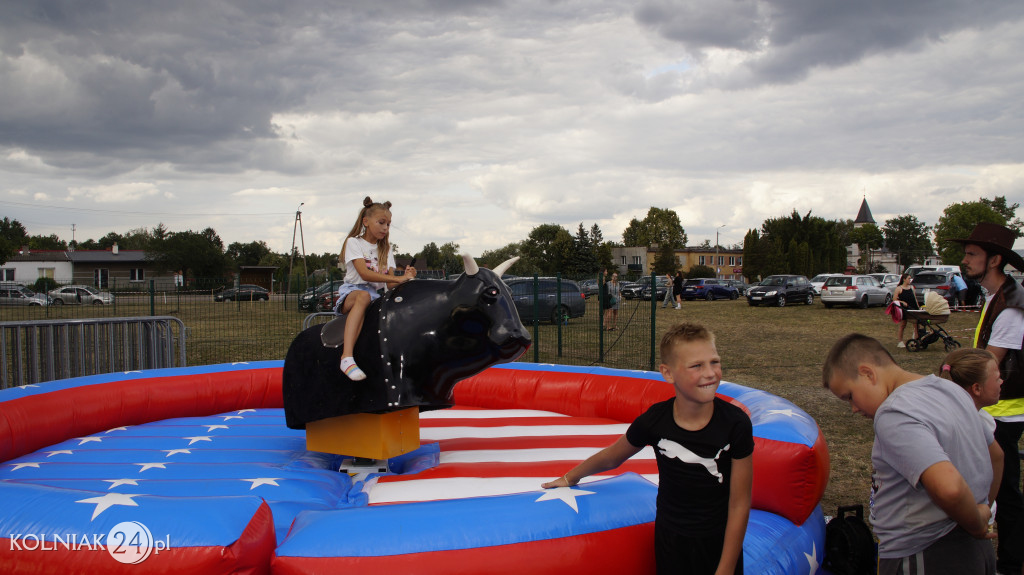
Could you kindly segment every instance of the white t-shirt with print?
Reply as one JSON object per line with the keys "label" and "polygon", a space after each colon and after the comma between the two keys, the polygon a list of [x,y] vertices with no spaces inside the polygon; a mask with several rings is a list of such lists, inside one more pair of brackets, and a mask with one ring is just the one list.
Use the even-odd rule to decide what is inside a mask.
{"label": "white t-shirt with print", "polygon": [[378,273],[385,274],[396,265],[393,254],[389,250],[387,266],[381,269],[378,260],[378,246],[365,240],[361,237],[351,237],[346,240],[345,247],[345,261],[346,273],[344,279],[346,283],[355,284],[368,284],[374,289],[384,288],[386,284],[382,282],[368,282],[362,279],[352,261],[362,259],[365,263],[367,269]]}
{"label": "white t-shirt with print", "polygon": [[[1007,307],[1001,312],[993,323],[991,333],[986,345],[1007,349],[1021,349],[1024,338],[1024,311],[1018,308]],[[989,296],[986,301],[985,312],[987,307],[993,296]]]}

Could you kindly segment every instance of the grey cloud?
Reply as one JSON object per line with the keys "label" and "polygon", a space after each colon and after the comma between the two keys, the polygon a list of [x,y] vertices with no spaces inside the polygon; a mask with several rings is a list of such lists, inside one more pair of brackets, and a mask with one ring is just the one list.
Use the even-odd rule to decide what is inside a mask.
{"label": "grey cloud", "polygon": [[727,49],[749,53],[747,81],[754,83],[789,83],[801,80],[815,67],[832,68],[852,64],[870,55],[892,51],[914,51],[927,41],[940,41],[944,36],[961,30],[987,27],[1024,18],[1024,4],[999,0],[869,0],[854,2],[834,0],[646,0],[635,11],[636,22],[700,55],[710,49]]}

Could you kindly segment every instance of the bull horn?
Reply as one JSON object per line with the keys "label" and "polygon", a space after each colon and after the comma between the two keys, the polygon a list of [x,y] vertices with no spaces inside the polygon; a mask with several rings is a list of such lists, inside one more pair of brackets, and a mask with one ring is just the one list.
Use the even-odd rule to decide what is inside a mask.
{"label": "bull horn", "polygon": [[464,262],[464,268],[466,276],[475,276],[479,272],[479,268],[475,261],[473,257],[468,254],[461,254]]}
{"label": "bull horn", "polygon": [[512,265],[520,259],[518,255],[507,260],[498,266],[494,269],[494,273],[500,278]]}

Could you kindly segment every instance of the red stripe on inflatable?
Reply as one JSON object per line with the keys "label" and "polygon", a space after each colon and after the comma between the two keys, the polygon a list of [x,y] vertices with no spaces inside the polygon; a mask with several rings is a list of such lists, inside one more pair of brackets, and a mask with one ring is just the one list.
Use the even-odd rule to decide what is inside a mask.
{"label": "red stripe on inflatable", "polygon": [[113,381],[32,395],[0,403],[0,461],[5,461],[66,440],[121,426],[133,425],[172,418],[210,415],[243,408],[279,408],[283,406],[281,387],[282,368],[266,368]]}
{"label": "red stripe on inflatable", "polygon": [[441,451],[445,452],[469,450],[511,449],[592,447],[602,448],[612,445],[621,435],[565,435],[563,436],[528,437],[474,438],[456,438],[433,441],[421,441],[423,445],[438,443]]}
{"label": "red stripe on inflatable", "polygon": [[[229,546],[174,547],[174,534],[167,534],[173,547],[153,553],[139,564],[124,564],[115,560],[106,549],[105,539],[91,549],[81,545],[69,547],[47,541],[48,549],[25,549],[22,543],[14,543],[7,533],[0,541],[0,573],[7,575],[35,575],[41,573],[74,573],[80,575],[137,575],[141,573],[156,575],[176,575],[182,573],[201,575],[231,573],[265,575],[270,574],[270,563],[276,544],[276,539],[271,510],[265,501],[258,509],[238,539]],[[54,533],[44,533],[50,537]],[[31,541],[33,546],[39,542]]]}
{"label": "red stripe on inflatable", "polygon": [[543,416],[539,417],[505,417],[483,418],[420,418],[420,428],[457,427],[479,427],[530,426],[604,425],[615,424],[621,424],[622,422],[606,418]]}
{"label": "red stripe on inflatable", "polygon": [[[378,483],[397,483],[428,479],[468,477],[484,478],[507,477],[533,477],[549,479],[556,479],[582,460],[554,460],[539,462],[503,462],[457,463],[444,464],[409,475],[391,475],[378,478]],[[631,460],[614,470],[597,474],[605,476],[616,476],[626,472],[633,472],[644,475],[657,474],[657,466],[654,460]]]}
{"label": "red stripe on inflatable", "polygon": [[421,552],[413,554],[378,557],[341,557],[323,558],[301,557],[273,557],[272,570],[275,575],[302,575],[312,573],[414,573],[420,575],[477,575],[484,573],[495,575],[568,575],[565,565],[587,565],[586,574],[593,575],[647,574],[655,572],[653,541],[654,522],[567,538],[550,539],[507,545],[446,551]]}

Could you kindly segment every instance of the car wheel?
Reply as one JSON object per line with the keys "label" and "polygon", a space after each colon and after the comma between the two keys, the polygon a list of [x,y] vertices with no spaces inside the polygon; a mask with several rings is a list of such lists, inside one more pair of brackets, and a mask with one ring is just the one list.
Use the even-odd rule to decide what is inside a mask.
{"label": "car wheel", "polygon": [[710,291],[705,294],[705,300],[708,301],[712,301],[714,300],[714,296],[712,292],[711,293]]}
{"label": "car wheel", "polygon": [[551,323],[554,324],[561,322],[567,323],[570,316],[569,308],[565,305],[561,305],[556,307],[552,312],[550,319]]}
{"label": "car wheel", "polygon": [[757,307],[758,304],[755,302],[751,300],[748,300],[748,305],[751,307]]}
{"label": "car wheel", "polygon": [[53,299],[52,302],[53,305],[63,305],[63,300],[59,299]]}
{"label": "car wheel", "polygon": [[92,305],[103,305],[103,304],[102,300],[93,300]]}
{"label": "car wheel", "polygon": [[864,296],[859,302],[858,307],[861,309],[867,309],[869,306],[868,296]]}
{"label": "car wheel", "polygon": [[806,301],[807,306],[808,305],[813,305],[814,301],[814,297],[813,293],[808,293]]}
{"label": "car wheel", "polygon": [[893,299],[891,294],[887,294],[884,300],[883,305],[883,306],[887,306],[891,304],[893,300]]}
{"label": "car wheel", "polygon": [[784,307],[786,304],[786,299],[784,295],[780,293],[777,297],[777,301],[776,303],[777,307]]}
{"label": "car wheel", "polygon": [[730,295],[730,299],[733,300],[734,300],[738,299],[739,295],[738,292],[732,292]]}

